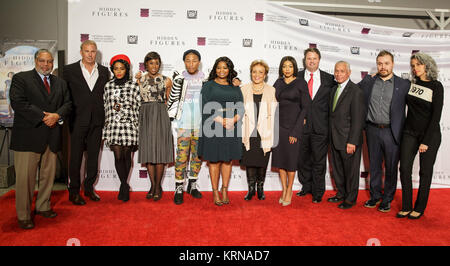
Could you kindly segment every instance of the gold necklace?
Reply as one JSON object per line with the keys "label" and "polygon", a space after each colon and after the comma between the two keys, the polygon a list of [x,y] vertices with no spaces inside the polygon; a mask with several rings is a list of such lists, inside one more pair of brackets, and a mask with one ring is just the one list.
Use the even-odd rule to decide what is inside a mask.
{"label": "gold necklace", "polygon": [[264,82],[262,86],[262,87],[258,89],[255,88],[253,82],[252,85],[252,89],[254,94],[261,94],[259,93],[263,92],[265,84]]}

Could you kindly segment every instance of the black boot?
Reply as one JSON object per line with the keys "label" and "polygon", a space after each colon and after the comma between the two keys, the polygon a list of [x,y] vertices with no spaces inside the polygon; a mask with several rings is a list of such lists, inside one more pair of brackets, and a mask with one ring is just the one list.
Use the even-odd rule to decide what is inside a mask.
{"label": "black boot", "polygon": [[246,195],[244,199],[248,201],[249,199],[250,201],[255,194],[256,192],[256,182],[252,182],[254,183],[249,183],[248,189],[248,193]]}
{"label": "black boot", "polygon": [[264,182],[258,182],[257,185],[257,195],[259,200],[263,200],[265,199],[264,188],[263,190],[264,185]]}
{"label": "black boot", "polygon": [[177,181],[174,197],[174,203],[178,205],[182,204],[184,202],[183,197],[184,192],[183,189],[183,183],[178,183]]}
{"label": "black boot", "polygon": [[265,198],[264,189],[264,185],[266,172],[266,168],[264,167],[259,167],[257,170],[257,178],[256,176],[257,184],[257,195],[259,200],[264,200]]}
{"label": "black boot", "polygon": [[247,165],[246,169],[246,173],[248,186],[248,192],[244,199],[247,200],[247,201],[252,199],[256,192],[256,168],[254,167],[248,167]]}
{"label": "black boot", "polygon": [[125,202],[129,201],[129,194],[130,186],[127,184],[121,184],[119,191],[118,198],[118,200],[123,200],[121,201]]}
{"label": "black boot", "polygon": [[187,189],[187,193],[190,194],[195,198],[202,198],[202,194],[200,192],[197,187],[196,179],[189,179],[189,181]]}

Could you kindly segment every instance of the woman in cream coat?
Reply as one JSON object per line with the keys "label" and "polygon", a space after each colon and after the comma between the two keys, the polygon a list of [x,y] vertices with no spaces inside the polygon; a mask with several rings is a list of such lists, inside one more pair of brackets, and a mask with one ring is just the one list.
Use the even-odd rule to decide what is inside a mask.
{"label": "woman in cream coat", "polygon": [[244,101],[245,113],[242,122],[242,130],[243,156],[241,160],[241,165],[246,167],[247,180],[249,189],[245,199],[250,201],[257,191],[258,199],[265,200],[264,190],[263,189],[267,167],[271,149],[277,141],[274,141],[274,133],[276,124],[275,113],[277,107],[277,103],[275,95],[275,88],[265,83],[267,80],[267,76],[269,69],[268,64],[261,60],[256,60],[251,63],[250,70],[252,82],[241,87]]}

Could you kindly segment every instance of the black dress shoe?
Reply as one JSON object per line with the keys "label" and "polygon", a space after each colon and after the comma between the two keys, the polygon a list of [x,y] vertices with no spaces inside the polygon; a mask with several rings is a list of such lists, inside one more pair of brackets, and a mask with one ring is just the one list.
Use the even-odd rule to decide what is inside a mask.
{"label": "black dress shoe", "polygon": [[18,220],[19,227],[23,229],[33,229],[34,227],[34,222],[33,224],[32,220]]}
{"label": "black dress shoe", "polygon": [[40,215],[46,218],[53,218],[57,216],[57,213],[50,209],[51,210],[45,211],[37,211],[36,209],[35,213],[36,215]]}
{"label": "black dress shoe", "polygon": [[86,191],[85,190],[84,195],[93,201],[100,201],[100,197],[94,192],[96,191]]}
{"label": "black dress shoe", "polygon": [[381,199],[375,200],[376,199],[371,199],[367,201],[366,201],[364,205],[364,207],[370,208],[374,208],[379,204],[381,203]]}
{"label": "black dress shoe", "polygon": [[385,202],[381,203],[378,209],[381,212],[385,212],[385,213],[390,211],[391,210],[391,206],[390,202],[384,203]]}
{"label": "black dress shoe", "polygon": [[85,205],[86,203],[84,199],[82,198],[80,194],[69,194],[69,201],[70,201],[75,205]]}
{"label": "black dress shoe", "polygon": [[299,196],[306,196],[307,194],[311,194],[311,192],[309,192],[301,190],[302,191],[297,192],[296,195]]}
{"label": "black dress shoe", "polygon": [[319,203],[323,200],[320,198],[313,198],[312,202],[315,203]]}
{"label": "black dress shoe", "polygon": [[354,204],[351,204],[344,201],[344,202],[339,205],[338,208],[343,209],[348,209],[352,208]]}
{"label": "black dress shoe", "polygon": [[340,198],[336,196],[333,197],[329,198],[328,197],[327,201],[333,203],[337,203],[343,201],[343,198]]}

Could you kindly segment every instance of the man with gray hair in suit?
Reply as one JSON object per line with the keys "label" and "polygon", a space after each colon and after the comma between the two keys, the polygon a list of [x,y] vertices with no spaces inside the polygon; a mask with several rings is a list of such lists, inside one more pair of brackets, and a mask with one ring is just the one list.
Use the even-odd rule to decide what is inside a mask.
{"label": "man with gray hair in suit", "polygon": [[363,141],[362,133],[365,119],[365,104],[362,90],[354,83],[350,79],[351,70],[348,62],[340,61],[335,64],[334,76],[338,85],[333,88],[331,92],[330,107],[330,133],[331,145],[332,173],[337,189],[337,194],[333,197],[329,198],[328,201],[334,203],[342,202],[338,207],[342,209],[348,209],[356,204],[359,187],[359,180],[361,153],[361,148]]}
{"label": "man with gray hair in suit", "polygon": [[35,54],[35,69],[18,73],[13,76],[10,92],[11,105],[15,112],[11,140],[11,148],[14,152],[14,163],[16,175],[16,208],[19,226],[24,229],[30,229],[34,228],[31,212],[31,208],[34,195],[37,169],[39,168],[38,191],[35,207],[35,214],[48,218],[56,217],[56,212],[51,209],[50,198],[56,171],[57,153],[62,147],[62,125],[71,112],[72,105],[69,92],[65,81],[51,74],[53,67],[53,55],[47,49],[40,49]]}

